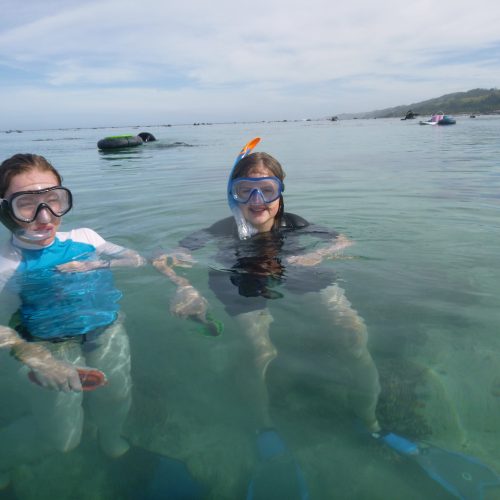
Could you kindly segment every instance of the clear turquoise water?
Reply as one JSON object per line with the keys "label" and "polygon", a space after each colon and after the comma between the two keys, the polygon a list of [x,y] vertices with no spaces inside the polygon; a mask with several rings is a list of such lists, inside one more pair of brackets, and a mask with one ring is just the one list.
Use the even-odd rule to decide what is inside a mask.
{"label": "clear turquoise water", "polygon": [[[229,214],[225,199],[226,179],[234,158],[244,142],[257,135],[263,139],[260,148],[276,156],[287,170],[285,207],[309,220],[335,228],[358,242],[346,253],[353,258],[328,262],[339,275],[350,301],[366,321],[370,335],[370,349],[380,371],[383,389],[379,410],[381,421],[395,431],[476,456],[500,471],[500,365],[499,360],[500,178],[499,150],[500,118],[480,116],[474,120],[461,116],[453,127],[420,127],[416,121],[382,120],[239,124],[222,125],[31,131],[0,135],[0,158],[19,152],[34,152],[46,156],[62,173],[75,198],[75,209],[65,217],[64,228],[87,226],[97,230],[103,237],[151,256],[156,250],[173,248],[182,237]],[[174,286],[152,269],[116,271],[117,284],[124,292],[122,303],[132,347],[134,403],[125,431],[130,442],[185,461],[193,474],[206,485],[209,499],[242,499],[254,464],[255,409],[252,400],[255,379],[249,346],[207,288],[207,267],[214,264],[210,246],[196,254],[198,264],[186,274],[209,299],[215,315],[225,323],[225,333],[216,339],[201,336],[192,322],[171,317],[168,309]],[[328,374],[301,350],[300,338],[327,322],[313,304],[305,308],[298,296],[273,302],[272,338],[281,353],[268,371],[273,418],[302,467],[313,499],[348,498],[359,499],[450,498],[414,465],[369,442],[356,427],[348,410],[327,386]],[[19,498],[116,498],[114,466],[98,452],[90,421],[80,448],[66,455],[54,456],[18,471],[13,488]],[[95,144],[103,136],[151,131],[160,141],[117,153],[100,153]]]}

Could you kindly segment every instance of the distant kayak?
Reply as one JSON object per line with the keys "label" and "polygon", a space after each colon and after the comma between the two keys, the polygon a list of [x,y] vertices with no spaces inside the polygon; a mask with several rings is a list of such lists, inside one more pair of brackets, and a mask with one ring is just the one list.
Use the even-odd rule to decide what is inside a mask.
{"label": "distant kayak", "polygon": [[422,125],[449,125],[456,124],[456,120],[450,115],[442,114],[435,114],[427,121],[420,121],[419,123]]}

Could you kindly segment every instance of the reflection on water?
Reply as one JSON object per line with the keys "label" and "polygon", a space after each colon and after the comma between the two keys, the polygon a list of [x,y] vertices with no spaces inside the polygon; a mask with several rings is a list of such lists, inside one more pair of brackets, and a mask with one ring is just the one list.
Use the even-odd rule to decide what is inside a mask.
{"label": "reflection on water", "polygon": [[111,162],[113,167],[118,167],[122,170],[136,169],[137,160],[141,161],[141,166],[147,165],[149,161],[154,160],[155,150],[160,150],[164,149],[169,150],[173,148],[178,148],[193,147],[193,145],[178,141],[171,143],[152,142],[136,147],[131,147],[117,148],[106,150],[98,150],[99,155],[102,160],[109,162]]}
{"label": "reflection on water", "polygon": [[[371,351],[380,373],[382,392],[377,412],[383,425],[391,431],[475,457],[500,471],[498,444],[500,429],[498,306],[500,283],[496,270],[500,268],[498,223],[500,174],[497,158],[498,118],[479,117],[474,120],[457,119],[457,126],[447,129],[389,120],[190,126],[149,129],[160,141],[124,151],[98,152],[95,144],[104,131],[78,130],[79,141],[64,141],[68,131],[49,131],[41,136],[55,139],[36,142],[37,153],[46,155],[63,173],[64,183],[74,191],[76,208],[65,217],[64,227],[90,226],[110,240],[150,255],[156,247],[175,248],[183,237],[228,215],[224,189],[231,163],[244,142],[257,135],[263,138],[260,148],[276,156],[286,168],[286,209],[346,234],[358,243],[345,253],[354,258],[326,262],[368,327]],[[134,446],[162,453],[187,465],[190,475],[205,486],[208,499],[243,499],[256,463],[255,434],[258,384],[251,345],[208,287],[208,268],[217,267],[212,246],[197,252],[195,267],[183,271],[209,301],[214,316],[224,322],[224,334],[215,338],[200,335],[197,323],[172,317],[168,310],[174,287],[151,268],[115,271],[132,349],[133,404],[126,428],[126,437]],[[333,386],[326,366],[308,355],[306,346],[329,326],[319,305],[276,288],[284,297],[273,302],[272,340],[279,354],[267,371],[272,419],[303,470],[313,499],[345,498],[350,499],[447,499],[451,496],[416,465],[370,439],[358,428],[339,386]],[[91,420],[86,424],[82,445],[69,453],[53,455],[15,471],[11,493],[20,498],[121,498],[113,478],[131,473],[126,467],[103,457],[96,443],[96,429]],[[20,404],[6,374],[1,376],[0,426],[16,420],[30,410]],[[17,151],[30,150],[41,132],[0,135],[2,158]],[[151,472],[154,461],[144,461],[143,475]]]}
{"label": "reflection on water", "polygon": [[175,141],[177,142],[168,143],[156,142],[150,146],[153,149],[166,149],[175,148],[190,147],[194,147],[194,145],[179,141]]}
{"label": "reflection on water", "polygon": [[33,142],[40,142],[59,141],[77,141],[82,139],[78,137],[61,137],[59,138],[47,138],[33,139]]}
{"label": "reflection on water", "polygon": [[148,153],[142,149],[142,146],[135,147],[123,148],[119,148],[107,150],[98,150],[98,152],[100,159],[106,162],[110,162],[112,167],[118,167],[119,169],[124,171],[136,168],[136,165],[139,161],[144,159],[144,155]]}

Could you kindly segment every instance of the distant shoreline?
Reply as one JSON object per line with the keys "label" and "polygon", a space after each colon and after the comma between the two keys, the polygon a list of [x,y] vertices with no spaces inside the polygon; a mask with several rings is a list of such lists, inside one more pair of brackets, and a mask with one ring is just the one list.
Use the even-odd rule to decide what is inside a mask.
{"label": "distant shoreline", "polygon": [[[80,130],[99,130],[120,129],[135,130],[153,128],[187,127],[198,126],[235,125],[255,124],[264,123],[289,123],[312,122],[333,122],[353,120],[393,119],[402,119],[401,115],[387,116],[368,116],[364,113],[349,113],[347,114],[339,114],[336,120],[332,120],[331,117],[300,119],[267,120],[249,121],[213,122],[201,122],[189,123],[167,124],[128,125],[93,126],[81,127],[76,127],[72,126],[66,127],[30,129],[14,129],[0,130],[0,134],[17,134],[25,132],[57,131]],[[472,114],[476,116],[500,116],[500,109],[494,111],[473,113],[469,112],[447,113],[457,117],[468,117]],[[436,112],[418,112],[417,117],[430,116]]]}

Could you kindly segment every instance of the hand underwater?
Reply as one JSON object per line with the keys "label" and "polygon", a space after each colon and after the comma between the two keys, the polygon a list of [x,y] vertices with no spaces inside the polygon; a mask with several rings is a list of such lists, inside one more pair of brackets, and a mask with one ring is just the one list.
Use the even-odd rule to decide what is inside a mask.
{"label": "hand underwater", "polygon": [[341,233],[334,241],[333,245],[329,247],[325,250],[329,256],[333,256],[337,253],[353,245],[355,243],[354,242]]}
{"label": "hand underwater", "polygon": [[343,235],[339,235],[329,247],[318,249],[317,251],[297,256],[291,256],[286,259],[287,264],[292,264],[304,266],[315,266],[322,262],[323,258],[332,259],[341,258],[341,251],[353,245],[355,243]]}
{"label": "hand underwater", "polygon": [[196,261],[193,258],[187,251],[183,250],[177,250],[169,254],[162,254],[153,258],[152,262],[153,266],[160,271],[165,270],[166,267],[169,268],[179,267],[184,268],[191,268]]}
{"label": "hand underwater", "polygon": [[291,264],[305,266],[314,266],[319,264],[323,260],[322,256],[316,253],[311,253],[297,256],[291,256],[286,259],[287,264]]}
{"label": "hand underwater", "polygon": [[64,264],[59,265],[56,267],[59,272],[67,273],[70,272],[85,272],[97,269],[107,268],[110,267],[110,261],[98,260],[96,261],[71,261]]}
{"label": "hand underwater", "polygon": [[192,285],[182,285],[177,287],[176,294],[172,300],[170,310],[175,315],[184,318],[190,317],[202,323],[208,323],[206,316],[208,308],[208,302]]}
{"label": "hand underwater", "polygon": [[44,367],[39,367],[33,370],[36,379],[41,386],[50,390],[54,390],[66,392],[74,391],[75,392],[82,392],[82,386],[77,370],[73,366],[53,360],[57,362]]}
{"label": "hand underwater", "polygon": [[56,359],[43,346],[32,343],[24,342],[13,347],[12,351],[15,357],[30,368],[34,373],[36,378],[40,385],[48,389],[66,392],[73,391],[78,392],[82,391],[81,382],[76,368],[72,365]]}

